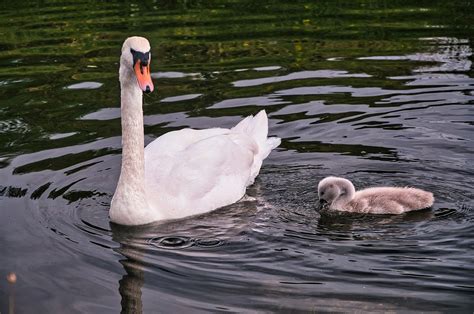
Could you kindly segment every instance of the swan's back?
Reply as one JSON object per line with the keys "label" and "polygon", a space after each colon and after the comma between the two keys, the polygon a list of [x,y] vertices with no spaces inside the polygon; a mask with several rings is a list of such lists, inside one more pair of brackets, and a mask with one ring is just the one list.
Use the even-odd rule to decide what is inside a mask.
{"label": "swan's back", "polygon": [[152,211],[160,214],[160,219],[174,219],[204,213],[235,202],[242,198],[248,185],[252,184],[260,169],[263,160],[267,157],[271,150],[280,144],[280,140],[275,138],[267,138],[268,124],[265,112],[261,111],[256,117],[248,117],[231,129],[217,128],[202,130],[185,129],[168,133],[149,144],[145,150],[145,169],[147,200]]}
{"label": "swan's back", "polygon": [[400,213],[428,208],[432,206],[434,202],[434,198],[432,193],[415,188],[407,187],[375,187],[362,190],[356,192],[354,198],[350,204],[354,211],[360,212],[380,214],[400,214]]}

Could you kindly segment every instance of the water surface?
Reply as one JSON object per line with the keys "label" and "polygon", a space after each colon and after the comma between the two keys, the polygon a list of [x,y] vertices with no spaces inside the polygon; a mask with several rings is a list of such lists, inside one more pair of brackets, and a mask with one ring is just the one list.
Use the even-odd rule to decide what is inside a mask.
{"label": "water surface", "polygon": [[[106,2],[28,1],[20,8],[3,2],[0,6],[0,312],[7,312],[10,302],[21,313],[56,312],[80,313],[153,312],[240,312],[381,311],[470,312],[474,311],[473,200],[474,83],[472,66],[473,13],[472,2],[413,1],[242,1],[166,2]],[[270,135],[282,137],[282,144],[265,162],[259,177],[242,201],[205,215],[138,228],[126,228],[109,224],[108,208],[119,174],[121,156],[118,63],[121,44],[127,36],[139,34],[148,37],[152,45],[152,69],[156,92],[144,98],[146,143],[169,131],[184,128],[231,127],[244,117],[265,108],[270,118]],[[359,188],[376,185],[415,186],[434,192],[437,201],[432,209],[398,216],[322,214],[315,211],[317,181],[328,175],[346,176]],[[12,270],[18,277],[17,284],[9,286],[4,278]]]}

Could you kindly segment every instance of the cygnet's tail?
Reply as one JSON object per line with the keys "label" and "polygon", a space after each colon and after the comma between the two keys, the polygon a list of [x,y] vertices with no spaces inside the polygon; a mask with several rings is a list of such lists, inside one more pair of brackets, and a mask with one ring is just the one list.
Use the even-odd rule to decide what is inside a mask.
{"label": "cygnet's tail", "polygon": [[240,132],[248,134],[252,138],[254,139],[257,144],[258,148],[258,152],[254,159],[254,163],[252,167],[250,184],[253,183],[254,178],[258,175],[262,162],[270,153],[273,149],[279,146],[281,142],[281,139],[277,137],[268,138],[268,119],[265,110],[261,110],[256,116],[249,116],[244,119],[240,122],[234,127],[231,129],[235,132]]}

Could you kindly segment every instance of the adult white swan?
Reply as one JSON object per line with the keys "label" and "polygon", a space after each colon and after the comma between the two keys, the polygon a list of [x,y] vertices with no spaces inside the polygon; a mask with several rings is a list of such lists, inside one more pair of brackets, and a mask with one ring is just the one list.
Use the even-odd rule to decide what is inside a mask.
{"label": "adult white swan", "polygon": [[235,202],[244,196],[246,187],[252,183],[259,172],[263,160],[267,157],[271,150],[280,144],[280,138],[267,138],[268,128],[268,121],[265,111],[260,111],[255,117],[249,116],[231,129],[215,128],[200,130],[186,129],[170,132],[156,139],[144,149],[144,135],[142,101],[142,93],[154,91],[150,73],[151,52],[148,40],[142,37],[130,37],[123,43],[119,72],[121,91],[122,155],[121,174],[112,200],[109,214],[112,222],[127,225],[139,225],[167,219],[174,219],[204,213]]}

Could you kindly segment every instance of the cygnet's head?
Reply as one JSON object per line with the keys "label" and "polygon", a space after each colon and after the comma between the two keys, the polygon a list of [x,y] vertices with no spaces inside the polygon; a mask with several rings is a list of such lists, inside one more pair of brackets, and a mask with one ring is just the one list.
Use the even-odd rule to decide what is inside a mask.
{"label": "cygnet's head", "polygon": [[347,187],[353,187],[352,183],[348,180],[343,178],[337,177],[327,177],[319,182],[318,187],[318,195],[320,203],[320,209],[321,209],[327,206],[331,206],[332,203],[349,192]]}
{"label": "cygnet's head", "polygon": [[122,46],[121,65],[121,73],[128,77],[132,76],[136,78],[136,81],[141,90],[146,93],[152,92],[155,89],[151,77],[150,68],[151,58],[150,45],[147,39],[143,37],[134,36],[126,39]]}

